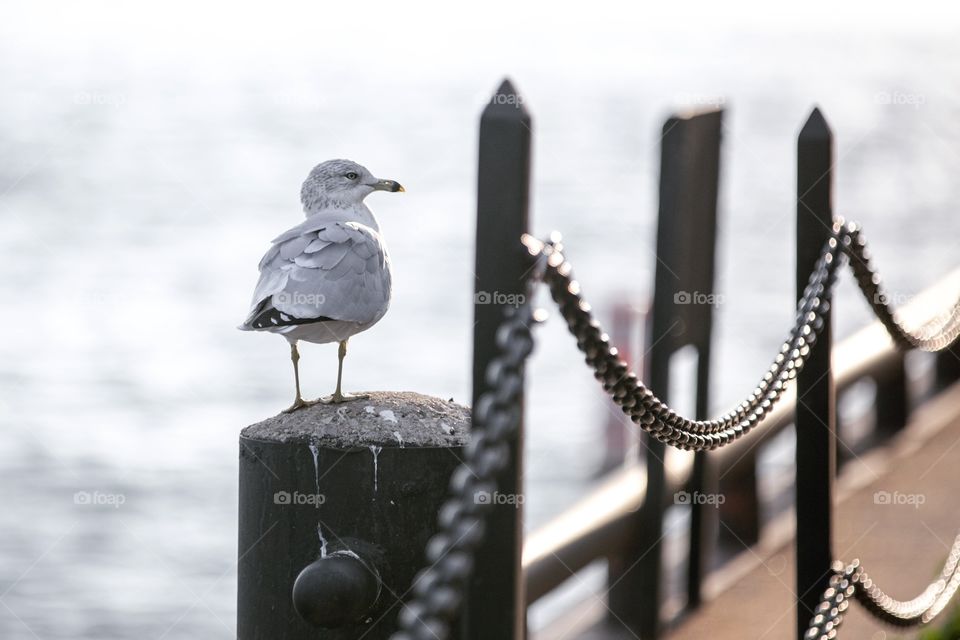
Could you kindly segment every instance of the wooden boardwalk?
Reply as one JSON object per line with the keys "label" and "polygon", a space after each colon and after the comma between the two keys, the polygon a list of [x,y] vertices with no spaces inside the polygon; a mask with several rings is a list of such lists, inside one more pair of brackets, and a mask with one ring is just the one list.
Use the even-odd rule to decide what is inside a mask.
{"label": "wooden boardwalk", "polygon": [[[846,562],[859,558],[873,580],[893,598],[908,599],[918,595],[939,573],[951,545],[960,528],[960,384],[954,386],[916,411],[907,427],[891,444],[848,464],[838,484],[834,548],[835,557]],[[779,639],[793,637],[795,609],[793,541],[773,532],[763,544],[741,562],[739,579],[668,636],[672,640],[690,640],[706,638]],[[918,631],[906,633],[874,621],[854,602],[840,630],[839,638],[881,640],[918,637]],[[950,606],[932,626],[942,625],[952,610]],[[881,504],[887,496],[896,504]],[[727,571],[727,581],[737,569]]]}
{"label": "wooden boardwalk", "polygon": [[[938,574],[960,526],[960,382],[915,410],[907,427],[888,444],[848,463],[838,481],[834,549],[835,558],[848,562],[858,557],[873,580],[893,598],[909,599],[919,594]],[[792,533],[795,525],[790,515],[766,527],[760,543],[705,581],[707,600],[698,611],[665,635],[670,640],[701,640],[705,638],[755,640],[779,640],[795,638],[795,575]],[[627,640],[635,637],[616,624],[597,625],[607,612],[602,602],[594,599],[532,636],[536,640]],[[838,637],[842,640],[888,640],[919,637],[919,631],[903,632],[878,622],[867,615],[858,603],[852,603]],[[932,627],[940,627],[957,605],[950,605]],[[881,504],[883,497],[874,498],[878,491],[898,504]]]}

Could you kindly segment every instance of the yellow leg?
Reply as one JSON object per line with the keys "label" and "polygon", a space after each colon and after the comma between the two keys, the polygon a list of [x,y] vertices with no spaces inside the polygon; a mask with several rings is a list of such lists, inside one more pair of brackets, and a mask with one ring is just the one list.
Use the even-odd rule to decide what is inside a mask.
{"label": "yellow leg", "polygon": [[291,358],[294,370],[296,395],[293,404],[289,407],[283,410],[284,413],[289,413],[301,408],[315,404],[316,401],[304,401],[301,394],[299,371],[298,365],[300,357],[296,342],[291,342]]}
{"label": "yellow leg", "polygon": [[360,395],[344,394],[342,391],[342,376],[343,364],[347,351],[347,340],[339,341],[338,358],[338,369],[336,389],[332,395],[321,399],[321,402],[328,404],[336,404],[361,399],[368,399],[369,395]]}

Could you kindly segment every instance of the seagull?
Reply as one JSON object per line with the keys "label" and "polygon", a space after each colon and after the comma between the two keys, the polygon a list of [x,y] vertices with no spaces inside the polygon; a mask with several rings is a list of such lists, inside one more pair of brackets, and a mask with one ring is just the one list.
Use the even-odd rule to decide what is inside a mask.
{"label": "seagull", "polygon": [[[260,278],[255,288],[250,312],[238,329],[248,331],[266,331],[282,335],[289,341],[296,389],[295,401],[284,413],[317,403],[334,404],[369,397],[344,393],[341,388],[343,365],[349,338],[372,327],[386,314],[391,300],[391,262],[376,219],[363,200],[374,191],[403,192],[404,188],[396,181],[376,178],[364,167],[352,161],[335,158],[315,166],[302,185],[301,198],[306,220],[277,236],[259,264]],[[333,395],[305,402],[301,394],[298,364],[300,359],[297,344],[301,340],[313,343],[339,343],[337,383]]]}

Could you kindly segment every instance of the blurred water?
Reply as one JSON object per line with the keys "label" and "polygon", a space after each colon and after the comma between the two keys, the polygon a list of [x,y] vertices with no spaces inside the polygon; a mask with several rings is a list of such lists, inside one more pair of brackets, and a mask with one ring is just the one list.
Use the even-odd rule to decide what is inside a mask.
{"label": "blurred water", "polygon": [[[535,116],[534,229],[561,229],[587,296],[599,310],[626,293],[642,300],[651,285],[659,125],[672,108],[726,98],[727,104],[723,176],[714,398],[720,410],[752,387],[792,319],[794,135],[815,100],[822,106],[837,134],[837,211],[863,222],[892,290],[908,295],[954,266],[956,253],[960,114],[957,42],[939,26],[862,35],[832,28],[788,29],[776,19],[715,33],[703,22],[692,33],[631,17],[611,22],[599,8],[577,41],[564,34],[577,17],[552,16],[494,33],[494,18],[478,16],[474,29],[433,30],[420,24],[422,6],[395,31],[376,25],[366,47],[343,49],[347,36],[324,29],[319,16],[241,14],[242,27],[221,25],[215,13],[119,14],[117,25],[58,5],[39,27],[36,12],[22,7],[4,27],[0,49],[0,249],[4,258],[0,287],[6,310],[0,317],[0,502],[0,638],[228,638],[235,634],[236,439],[239,429],[289,404],[292,388],[287,348],[278,337],[237,333],[256,277],[256,263],[271,237],[299,221],[298,186],[312,165],[330,157],[350,157],[407,186],[408,194],[371,196],[395,263],[395,302],[382,324],[352,341],[345,376],[349,389],[408,389],[468,401],[477,115],[503,72],[512,73]],[[602,456],[595,444],[608,407],[560,322],[544,326],[530,376],[527,528],[542,522],[585,491]],[[306,346],[301,365],[307,395],[327,393],[335,380],[335,348]],[[837,296],[840,336],[869,318],[846,278]],[[316,41],[302,39],[312,24],[320,25]],[[281,37],[291,17],[296,38]]]}

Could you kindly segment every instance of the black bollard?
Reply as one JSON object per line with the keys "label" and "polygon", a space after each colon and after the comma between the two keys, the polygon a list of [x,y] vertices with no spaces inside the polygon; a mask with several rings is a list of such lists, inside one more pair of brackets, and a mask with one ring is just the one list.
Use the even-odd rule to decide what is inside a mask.
{"label": "black bollard", "polygon": [[370,393],[371,398],[338,405],[318,405],[274,417],[246,428],[240,435],[238,586],[237,640],[384,640],[396,629],[396,616],[415,575],[425,564],[424,549],[428,539],[436,530],[437,511],[447,493],[448,481],[469,438],[470,410],[451,401],[408,393]]}

